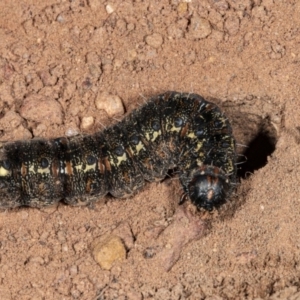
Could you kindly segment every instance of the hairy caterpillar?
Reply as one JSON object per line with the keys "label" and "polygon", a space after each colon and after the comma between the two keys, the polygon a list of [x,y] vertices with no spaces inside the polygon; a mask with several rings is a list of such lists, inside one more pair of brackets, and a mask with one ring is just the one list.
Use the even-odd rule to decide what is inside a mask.
{"label": "hairy caterpillar", "polygon": [[24,206],[40,207],[50,205],[63,199],[68,204],[74,205],[91,203],[109,193],[118,198],[124,198],[136,192],[148,181],[162,180],[171,168],[177,167],[184,193],[198,208],[202,207],[208,210],[223,203],[230,194],[236,179],[236,156],[235,141],[229,121],[216,105],[206,101],[200,95],[184,93],[168,92],[152,98],[149,102],[126,117],[119,123],[93,135],[84,135],[51,139],[40,139],[16,141],[0,144],[0,207],[5,208]]}

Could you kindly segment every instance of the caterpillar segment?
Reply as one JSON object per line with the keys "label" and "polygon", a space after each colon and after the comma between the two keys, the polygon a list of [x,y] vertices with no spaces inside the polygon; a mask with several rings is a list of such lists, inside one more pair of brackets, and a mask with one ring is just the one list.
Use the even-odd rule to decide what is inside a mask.
{"label": "caterpillar segment", "polygon": [[189,198],[196,207],[211,210],[225,202],[231,195],[236,179],[236,148],[231,126],[226,116],[215,104],[208,102],[196,94],[168,92],[152,98],[142,107],[134,111],[120,122],[100,132],[90,135],[82,135],[71,137],[62,137],[54,139],[37,139],[0,143],[0,208],[10,208],[22,206],[40,207],[50,205],[62,200],[71,205],[81,205],[97,201],[108,193],[117,198],[125,198],[135,193],[143,187],[144,183],[163,179],[171,168],[177,168],[184,193],[184,198]]}

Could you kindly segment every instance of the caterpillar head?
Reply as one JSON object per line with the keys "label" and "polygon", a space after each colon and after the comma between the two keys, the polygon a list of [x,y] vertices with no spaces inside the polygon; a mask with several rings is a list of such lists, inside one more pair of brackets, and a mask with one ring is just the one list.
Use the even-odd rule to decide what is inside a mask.
{"label": "caterpillar head", "polygon": [[188,194],[193,204],[199,208],[203,208],[209,211],[225,202],[231,191],[229,179],[220,168],[212,166],[203,166],[195,171],[192,175],[191,179],[188,184]]}

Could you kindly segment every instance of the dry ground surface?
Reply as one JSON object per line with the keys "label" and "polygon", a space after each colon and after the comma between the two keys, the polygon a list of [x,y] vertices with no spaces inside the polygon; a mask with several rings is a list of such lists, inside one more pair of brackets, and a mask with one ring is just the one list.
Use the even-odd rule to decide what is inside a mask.
{"label": "dry ground surface", "polygon": [[[239,147],[240,153],[246,153],[252,160],[240,170],[241,182],[229,203],[214,213],[195,212],[189,203],[179,207],[180,187],[176,176],[159,183],[149,183],[136,195],[127,200],[118,200],[108,196],[93,207],[71,207],[63,204],[45,209],[24,208],[0,211],[0,298],[4,300],[13,299],[265,299],[300,299],[300,223],[299,219],[300,143],[299,69],[300,61],[300,1],[294,0],[185,0],[127,0],[123,1],[83,0],[16,1],[2,0],[0,6],[0,140],[5,141],[38,137],[49,138],[79,133],[93,133],[123,117],[109,115],[97,105],[104,94],[121,97],[126,112],[130,112],[149,97],[170,90],[194,92],[213,100],[227,112],[239,144],[250,147]],[[93,258],[93,244],[100,238],[109,235],[117,236],[126,247],[126,258],[104,270]]]}

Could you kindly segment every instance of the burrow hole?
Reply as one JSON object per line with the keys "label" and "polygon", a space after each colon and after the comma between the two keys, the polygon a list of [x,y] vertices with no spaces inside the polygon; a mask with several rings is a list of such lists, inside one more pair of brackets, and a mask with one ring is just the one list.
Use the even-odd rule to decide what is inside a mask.
{"label": "burrow hole", "polygon": [[264,167],[268,161],[268,156],[272,155],[276,148],[277,138],[277,134],[276,130],[269,120],[265,119],[267,120],[263,120],[259,127],[258,131],[246,146],[239,159],[238,170],[238,177],[242,178],[246,178],[253,174],[257,170]]}

